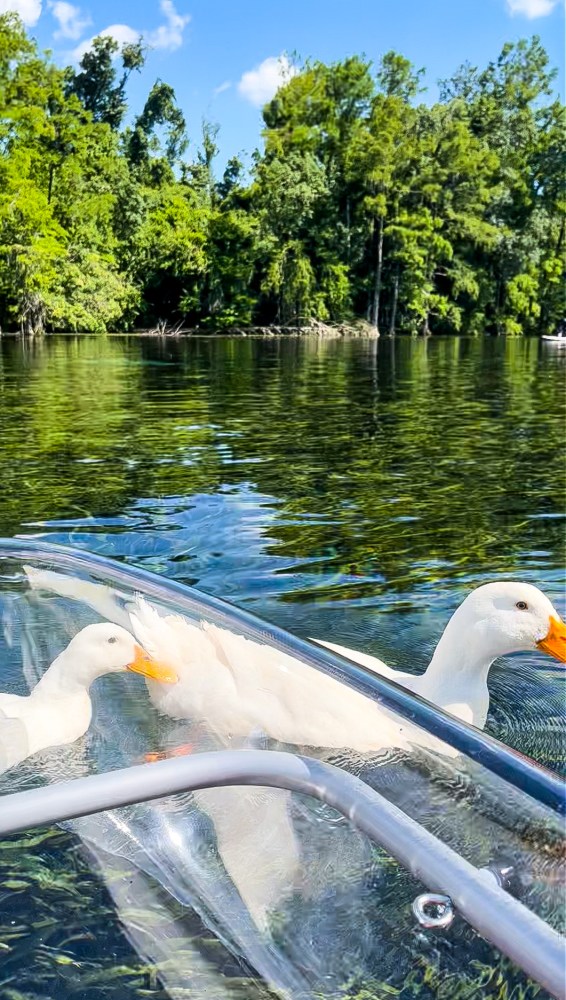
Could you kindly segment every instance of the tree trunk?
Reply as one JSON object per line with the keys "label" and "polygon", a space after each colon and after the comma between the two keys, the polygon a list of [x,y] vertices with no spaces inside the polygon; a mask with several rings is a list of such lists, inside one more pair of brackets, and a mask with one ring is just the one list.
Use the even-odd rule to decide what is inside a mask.
{"label": "tree trunk", "polygon": [[45,330],[45,309],[40,297],[37,293],[29,292],[25,291],[21,299],[20,306],[20,330],[22,335],[31,337],[44,335]]}
{"label": "tree trunk", "polygon": [[[366,318],[368,325],[371,321],[372,309],[372,293],[368,287],[367,299],[367,303]],[[370,241],[370,253],[373,248],[374,244],[375,230],[375,219],[372,220],[372,225]]]}
{"label": "tree trunk", "polygon": [[378,220],[378,231],[377,250],[375,274],[373,297],[370,316],[370,322],[379,333],[379,320],[383,257],[383,217]]}
{"label": "tree trunk", "polygon": [[394,278],[393,293],[393,299],[392,304],[389,330],[389,334],[391,337],[395,336],[396,315],[398,302],[399,280],[399,275],[397,271]]}

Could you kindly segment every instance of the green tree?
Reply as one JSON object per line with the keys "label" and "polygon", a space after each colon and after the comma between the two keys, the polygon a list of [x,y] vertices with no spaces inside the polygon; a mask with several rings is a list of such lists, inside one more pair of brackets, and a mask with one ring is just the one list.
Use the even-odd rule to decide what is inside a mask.
{"label": "green tree", "polygon": [[556,73],[548,67],[548,57],[536,35],[531,40],[505,45],[498,59],[481,72],[471,67],[463,67],[441,89],[441,99],[445,102],[459,99],[466,112],[471,130],[499,158],[493,181],[493,195],[489,217],[499,233],[496,243],[474,263],[486,306],[483,320],[494,332],[519,333],[543,329],[560,315],[559,288],[563,275],[564,209],[564,109],[559,101],[551,99]]}
{"label": "green tree", "polygon": [[118,141],[108,124],[94,122],[75,95],[66,91],[66,74],[41,55],[34,44],[26,41],[19,21],[9,14],[0,20],[1,53],[0,68],[0,128],[3,154],[0,158],[0,286],[2,290],[1,317],[6,324],[17,323],[25,333],[41,333],[45,328],[101,331],[126,321],[137,296],[126,275],[120,274],[116,255],[117,241],[113,231],[114,184],[125,167],[119,155]]}
{"label": "green tree", "polygon": [[157,80],[148,96],[141,115],[137,117],[132,131],[126,134],[125,142],[128,158],[133,167],[142,172],[141,177],[148,183],[160,183],[166,175],[170,182],[174,177],[172,170],[186,149],[187,144],[186,125],[184,117],[177,105],[173,89],[167,84]]}
{"label": "green tree", "polygon": [[[76,95],[86,111],[90,112],[93,121],[106,123],[114,130],[119,129],[127,109],[125,90],[128,79],[132,72],[141,70],[145,60],[144,47],[141,41],[124,45],[121,49],[117,41],[112,36],[98,36],[82,57],[79,72],[67,70],[67,93]],[[119,51],[122,63],[122,73],[119,79],[113,62]]]}

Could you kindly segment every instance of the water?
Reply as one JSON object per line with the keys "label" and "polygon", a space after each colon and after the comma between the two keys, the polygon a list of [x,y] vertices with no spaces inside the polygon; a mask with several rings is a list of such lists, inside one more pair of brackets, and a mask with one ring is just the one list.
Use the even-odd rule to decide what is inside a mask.
{"label": "water", "polygon": [[[446,619],[470,587],[498,577],[528,580],[541,586],[564,612],[564,356],[536,340],[349,341],[224,339],[172,340],[61,337],[30,345],[7,337],[0,342],[0,440],[0,534],[40,535],[130,562],[227,598],[303,636],[323,636],[373,652],[401,668],[424,668]],[[8,913],[0,918],[0,945],[11,949],[0,973],[0,1000],[17,1000],[42,984],[40,996],[82,997],[81,975],[91,963],[88,1000],[161,995],[150,970],[141,969],[121,938],[108,901],[70,838],[60,833],[52,840],[0,857],[0,898]],[[557,770],[564,769],[563,673],[535,653],[499,660],[489,677],[492,698],[487,730]],[[228,964],[236,993],[252,998],[252,987]],[[100,956],[112,953],[119,975],[100,971]],[[485,984],[472,997],[500,995]]]}

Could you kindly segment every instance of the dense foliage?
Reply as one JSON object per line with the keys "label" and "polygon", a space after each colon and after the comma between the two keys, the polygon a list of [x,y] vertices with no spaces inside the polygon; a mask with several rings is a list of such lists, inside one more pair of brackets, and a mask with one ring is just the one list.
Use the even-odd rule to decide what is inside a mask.
{"label": "dense foliage", "polygon": [[251,178],[234,157],[219,180],[215,178],[216,128],[205,123],[197,158],[188,161],[186,124],[171,87],[157,80],[138,116],[127,116],[127,78],[144,65],[143,45],[118,46],[111,38],[98,38],[77,69],[59,69],[28,37],[15,14],[0,15],[0,326],[36,333],[48,330],[106,331],[167,323],[216,328],[257,324],[297,325],[315,319],[340,322],[363,316],[380,331],[531,333],[547,331],[561,316],[564,251],[563,105],[552,97],[554,76],[538,38],[505,46],[499,58],[482,71],[466,65],[442,83],[437,104],[420,103],[420,73],[398,54],[386,54],[377,70],[357,56],[333,65],[306,63],[264,108],[264,151],[255,155]]}

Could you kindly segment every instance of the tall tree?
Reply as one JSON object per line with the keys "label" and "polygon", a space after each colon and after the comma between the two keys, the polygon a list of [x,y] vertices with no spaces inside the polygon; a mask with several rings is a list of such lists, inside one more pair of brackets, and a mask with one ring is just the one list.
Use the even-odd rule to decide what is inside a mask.
{"label": "tall tree", "polygon": [[143,168],[147,180],[159,181],[163,178],[164,162],[171,168],[169,179],[173,179],[172,169],[183,154],[187,146],[186,122],[177,104],[173,88],[158,79],[152,88],[141,113],[136,119],[132,130],[126,133],[125,142],[128,157],[132,165],[139,170]]}
{"label": "tall tree", "polygon": [[[67,73],[67,93],[76,95],[84,108],[91,114],[93,121],[107,124],[116,131],[121,126],[127,107],[125,92],[127,81],[132,72],[141,70],[146,60],[142,41],[123,45],[121,49],[117,41],[112,36],[98,36],[93,41],[92,45],[85,53],[80,62],[80,72],[69,69]],[[120,53],[122,72],[119,78],[115,66],[116,53]]]}
{"label": "tall tree", "polygon": [[483,71],[468,67],[461,68],[441,89],[441,100],[446,103],[458,100],[464,108],[471,131],[498,156],[498,168],[494,176],[490,220],[499,231],[497,243],[475,265],[486,305],[484,320],[495,332],[518,333],[535,331],[557,314],[558,305],[556,292],[563,272],[564,202],[563,154],[564,150],[564,110],[559,100],[551,100],[556,73],[548,67],[548,57],[536,35],[531,40],[505,45],[499,57]]}

